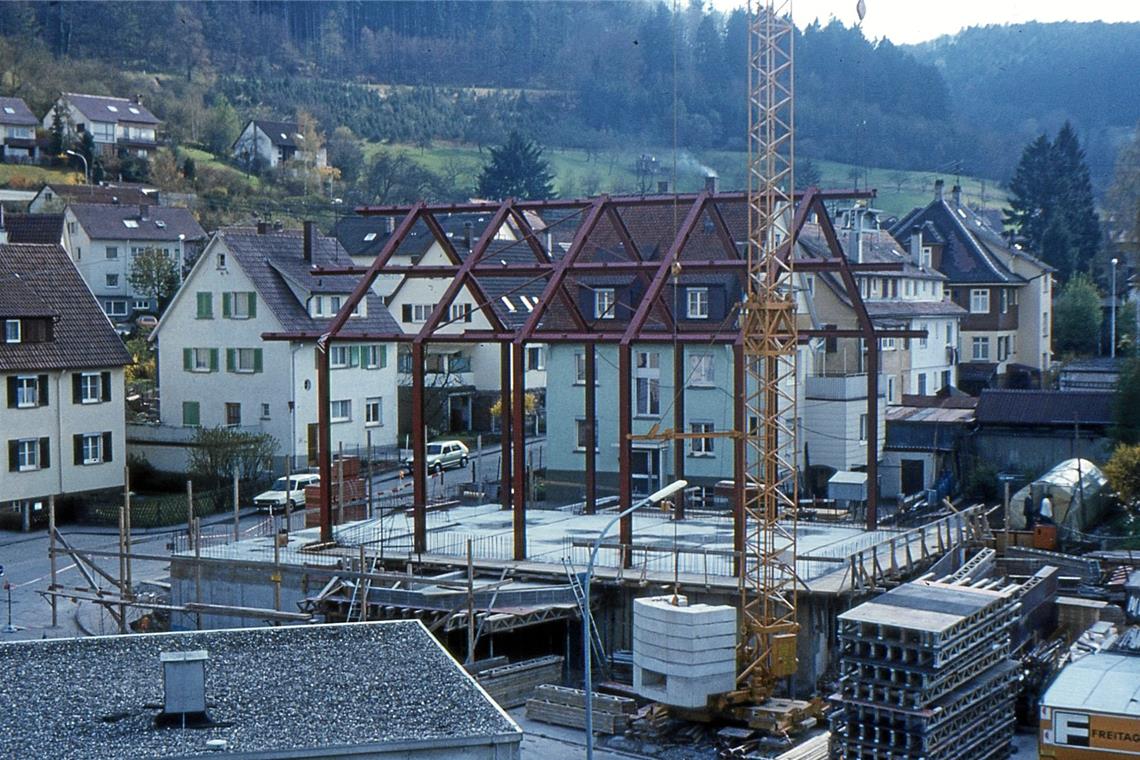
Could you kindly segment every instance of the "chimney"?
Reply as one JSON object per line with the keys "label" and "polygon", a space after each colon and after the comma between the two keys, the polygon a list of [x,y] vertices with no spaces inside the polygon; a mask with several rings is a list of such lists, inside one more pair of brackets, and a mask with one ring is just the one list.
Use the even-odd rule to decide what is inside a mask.
{"label": "chimney", "polygon": [[955,208],[961,206],[961,187],[958,183],[952,186],[952,197]]}
{"label": "chimney", "polygon": [[258,221],[256,226],[256,230],[258,235],[262,235],[267,234],[268,230],[268,221]]}
{"label": "chimney", "polygon": [[941,201],[943,200],[943,193],[944,183],[942,179],[937,179],[935,182],[935,196],[936,200]]}
{"label": "chimney", "polygon": [[716,175],[709,175],[705,177],[705,188],[707,192],[715,194],[717,190],[718,179]]}
{"label": "chimney", "polygon": [[303,260],[311,263],[313,260],[313,249],[315,233],[315,221],[305,221],[303,224]]}
{"label": "chimney", "polygon": [[669,185],[668,181],[658,181],[657,189],[659,194],[668,194],[669,190]]}
{"label": "chimney", "polygon": [[[473,237],[473,223],[470,221],[465,221],[463,225],[463,241],[467,250],[470,251],[472,247]],[[394,218],[390,218],[390,221],[394,222]]]}
{"label": "chimney", "polygon": [[140,220],[145,221],[148,219],[149,211],[149,206],[145,204],[139,204],[139,212]]}
{"label": "chimney", "polygon": [[144,98],[142,94],[138,94],[136,93],[133,98],[133,102],[137,105],[142,106],[144,102]]}
{"label": "chimney", "polygon": [[205,668],[209,653],[205,649],[179,652],[161,652],[160,659],[163,670],[163,712],[155,719],[158,724],[175,726],[200,725],[208,721],[206,714],[205,685]]}
{"label": "chimney", "polygon": [[395,229],[395,220],[393,216],[385,216],[386,231],[388,235],[394,234]]}
{"label": "chimney", "polygon": [[922,236],[921,227],[917,225],[912,228],[909,244],[910,253],[913,263],[920,266],[921,260]]}

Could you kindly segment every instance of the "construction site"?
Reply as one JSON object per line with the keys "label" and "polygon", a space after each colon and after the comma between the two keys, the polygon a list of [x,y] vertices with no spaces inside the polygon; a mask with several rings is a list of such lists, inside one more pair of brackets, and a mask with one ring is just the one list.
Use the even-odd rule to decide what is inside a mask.
{"label": "construction site", "polygon": [[[319,485],[310,487],[305,515],[270,516],[255,535],[210,534],[193,518],[171,545],[169,598],[160,604],[133,596],[130,562],[155,558],[132,550],[127,505],[117,572],[87,573],[88,589],[65,589],[53,580],[57,555],[91,567],[96,554],[72,551],[52,524],[53,596],[85,599],[110,609],[125,632],[132,609],[164,611],[172,631],[418,619],[504,709],[525,707],[528,718],[581,730],[587,758],[597,745],[663,757],[985,759],[1011,756],[1016,723],[1041,724],[1040,757],[1139,757],[1136,701],[1099,708],[1118,724],[1109,755],[1091,751],[1099,739],[1075,728],[1085,705],[1049,701],[1044,688],[1061,665],[1113,657],[1136,666],[1140,652],[1114,599],[1129,558],[1082,559],[1042,549],[1034,529],[1011,531],[999,506],[938,498],[906,505],[880,497],[879,448],[883,418],[879,350],[884,341],[925,339],[926,332],[873,322],[855,275],[892,266],[855,260],[837,214],[873,202],[872,191],[794,189],[791,3],[769,1],[751,13],[749,190],[572,199],[363,207],[358,214],[390,220],[382,252],[369,262],[318,273],[355,278],[355,287],[326,331],[265,334],[264,340],[318,344]],[[391,341],[406,355],[411,378],[410,477],[390,492],[377,493],[355,459],[336,456],[330,437],[329,355],[335,345]],[[501,421],[497,470],[450,489],[428,469],[426,408],[433,353],[470,345],[495,350]],[[857,403],[865,458],[851,481],[835,480],[830,500],[806,494],[807,453],[799,441],[805,383],[839,346],[861,353]],[[578,417],[579,467],[562,467],[559,498],[538,498],[527,448],[525,358],[532,345],[582,359],[573,397],[547,429],[551,441]],[[352,312],[385,276],[421,282],[433,303],[417,332],[376,333],[353,329]],[[688,386],[698,348],[724,358],[718,381],[728,390],[727,425],[693,430]],[[807,275],[825,275],[842,284],[854,323],[824,325],[806,304]],[[656,414],[639,413],[640,371],[651,353],[663,378]],[[694,438],[731,454],[727,472],[709,474],[690,454]],[[686,292],[709,287],[724,302],[699,321],[685,313]],[[798,244],[811,231],[828,255],[808,254]],[[603,388],[616,404],[599,405]]]}

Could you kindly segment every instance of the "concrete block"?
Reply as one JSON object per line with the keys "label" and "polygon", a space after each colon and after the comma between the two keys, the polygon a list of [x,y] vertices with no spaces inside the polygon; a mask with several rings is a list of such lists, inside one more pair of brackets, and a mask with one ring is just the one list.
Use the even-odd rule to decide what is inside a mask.
{"label": "concrete block", "polygon": [[675,706],[694,708],[705,707],[710,696],[732,690],[735,686],[736,609],[730,606],[692,605],[683,597],[660,596],[634,600],[633,650],[635,691],[644,697]]}
{"label": "concrete block", "polygon": [[736,643],[736,636],[735,631],[713,635],[704,635],[697,637],[674,636],[663,632],[648,631],[644,628],[634,632],[634,641],[652,647],[669,650],[688,651],[708,650],[724,648],[734,648]]}
{"label": "concrete block", "polygon": [[697,625],[681,626],[676,623],[642,618],[641,627],[644,631],[657,635],[670,635],[681,627],[695,632],[694,636],[702,638],[709,638],[726,635],[736,636],[736,630],[735,623],[722,622],[705,625]]}

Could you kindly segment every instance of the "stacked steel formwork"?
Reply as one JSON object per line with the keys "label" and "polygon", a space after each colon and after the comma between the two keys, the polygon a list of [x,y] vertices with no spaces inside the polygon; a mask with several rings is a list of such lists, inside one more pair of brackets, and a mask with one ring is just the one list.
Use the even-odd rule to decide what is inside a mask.
{"label": "stacked steel formwork", "polygon": [[842,686],[832,718],[832,757],[848,760],[982,760],[1008,756],[1014,725],[1013,701],[1018,673],[1017,663],[1009,658],[1011,629],[1017,617],[1017,586],[996,588],[992,582],[969,585],[968,580],[955,582],[917,581],[899,587],[839,616]]}

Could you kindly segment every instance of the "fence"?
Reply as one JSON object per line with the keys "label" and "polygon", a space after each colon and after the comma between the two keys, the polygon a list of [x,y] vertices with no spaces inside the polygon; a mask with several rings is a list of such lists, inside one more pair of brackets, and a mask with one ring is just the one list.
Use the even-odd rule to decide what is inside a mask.
{"label": "fence", "polygon": [[[132,528],[154,528],[186,523],[188,515],[187,495],[183,494],[169,494],[160,496],[132,495],[130,516]],[[114,526],[118,524],[121,501],[82,504],[77,520],[89,524]],[[224,488],[212,491],[194,492],[194,517],[202,517],[226,510],[225,499],[227,492]]]}

